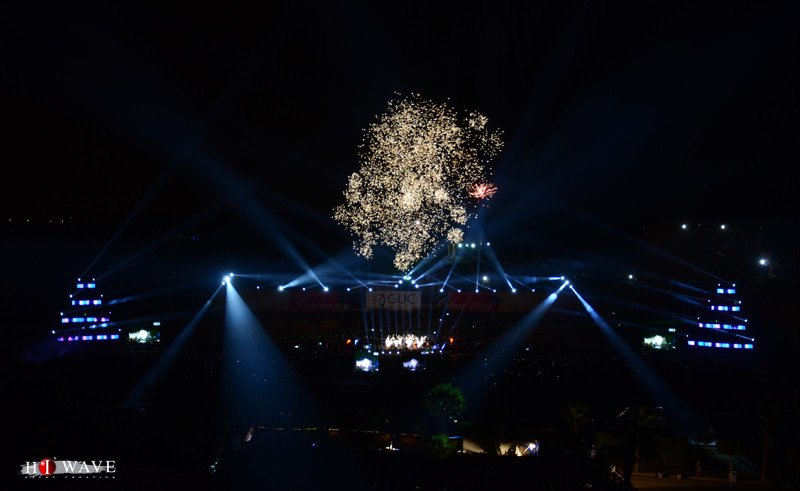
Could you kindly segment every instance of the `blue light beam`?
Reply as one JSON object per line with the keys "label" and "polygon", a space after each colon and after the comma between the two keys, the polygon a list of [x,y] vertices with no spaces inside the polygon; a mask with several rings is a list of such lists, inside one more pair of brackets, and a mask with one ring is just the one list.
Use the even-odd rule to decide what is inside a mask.
{"label": "blue light beam", "polygon": [[622,360],[640,383],[656,405],[663,406],[668,412],[684,430],[693,430],[699,428],[696,417],[693,413],[681,400],[661,379],[628,345],[578,292],[572,285],[569,289],[574,293],[592,319],[609,341],[614,349],[621,355]]}

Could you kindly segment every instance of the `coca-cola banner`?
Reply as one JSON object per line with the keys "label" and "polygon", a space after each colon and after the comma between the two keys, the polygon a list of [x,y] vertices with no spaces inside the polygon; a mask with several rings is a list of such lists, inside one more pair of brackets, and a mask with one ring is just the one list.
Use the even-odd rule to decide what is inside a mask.
{"label": "coca-cola banner", "polygon": [[315,312],[330,312],[332,313],[349,311],[359,307],[351,304],[347,296],[342,296],[334,292],[301,292],[290,296],[290,308],[292,311]]}
{"label": "coca-cola banner", "polygon": [[442,298],[438,302],[440,307],[446,307],[451,311],[463,311],[479,313],[488,313],[500,311],[503,300],[500,296],[491,294],[481,293],[457,293],[453,292]]}
{"label": "coca-cola banner", "polygon": [[394,289],[386,290],[344,292],[340,291],[273,291],[257,290],[240,293],[253,311],[343,313],[356,313],[373,310],[405,310],[432,309],[439,311],[445,308],[449,311],[474,313],[519,312],[528,312],[543,300],[550,291],[532,293],[520,291],[519,293],[482,291],[478,293],[449,291],[444,293],[428,290],[416,290],[406,291]]}
{"label": "coca-cola banner", "polygon": [[505,313],[518,312],[527,312],[543,301],[546,296],[542,293],[523,292],[515,293],[506,292],[496,293],[483,291],[478,293],[466,292],[461,293],[453,292],[437,299],[437,306],[442,309],[446,306],[449,311],[461,311],[473,313],[490,313],[501,312]]}
{"label": "coca-cola banner", "polygon": [[361,307],[359,298],[355,296],[341,295],[335,292],[300,292],[296,291],[276,292],[267,292],[262,290],[243,295],[248,306],[255,312],[266,311],[315,312],[338,313],[360,311]]}

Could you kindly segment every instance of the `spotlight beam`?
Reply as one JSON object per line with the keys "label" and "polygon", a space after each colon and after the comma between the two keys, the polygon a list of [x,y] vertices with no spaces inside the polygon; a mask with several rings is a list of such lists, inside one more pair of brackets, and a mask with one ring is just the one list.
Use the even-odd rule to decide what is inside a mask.
{"label": "spotlight beam", "polygon": [[[648,326],[628,321],[621,320],[615,319],[615,323],[622,325],[629,326],[634,328],[641,329],[657,333],[663,333],[664,329],[663,328]],[[669,333],[672,334],[676,334],[681,335],[686,337],[687,335],[680,333]]]}
{"label": "spotlight beam", "polygon": [[707,293],[706,291],[700,288],[675,280],[669,279],[668,282],[673,285],[692,291],[698,292],[699,293]]}
{"label": "spotlight beam", "polygon": [[521,281],[515,277],[511,276],[509,276],[510,279],[518,283],[527,289],[530,288],[529,286]]}
{"label": "spotlight beam", "polygon": [[692,317],[687,314],[683,314],[645,306],[643,305],[605,297],[589,297],[591,298],[603,302],[626,306],[638,310],[665,315],[670,318],[675,319],[681,322],[689,324],[696,324],[696,317]]}
{"label": "spotlight beam", "polygon": [[107,302],[108,306],[116,305],[163,295],[172,291],[179,291],[186,290],[197,285],[197,281],[193,281],[174,286],[155,290],[151,290],[146,292],[112,299]]}
{"label": "spotlight beam", "polygon": [[443,283],[442,287],[444,288],[447,284],[458,262],[454,259],[450,269]]}
{"label": "spotlight beam", "polygon": [[246,425],[261,421],[262,425],[287,426],[297,424],[297,418],[304,418],[312,407],[307,400],[304,387],[275,343],[238,293],[232,283],[228,283],[226,290],[225,323],[223,334],[223,360],[222,399],[224,423]]}
{"label": "spotlight beam", "polygon": [[488,393],[486,387],[491,386],[496,377],[501,376],[532,331],[537,327],[568,283],[564,282],[557,290],[552,293],[505,333],[490,347],[456,377],[456,384],[463,389],[471,401],[477,401],[472,407],[481,406]]}
{"label": "spotlight beam", "polygon": [[682,265],[686,267],[716,280],[726,283],[731,283],[703,269],[677,257],[655,246],[645,242],[621,231],[606,223],[602,222],[591,216],[573,209],[569,209],[571,213],[575,214],[577,218],[586,222],[590,225],[613,235],[638,248],[642,248]]}
{"label": "spotlight beam", "polygon": [[653,400],[668,409],[671,415],[677,419],[685,429],[698,428],[696,418],[686,405],[680,399],[661,379],[628,345],[577,291],[574,287],[569,287],[581,303],[591,318],[610,342],[612,346],[621,356],[623,361],[648,393]]}
{"label": "spotlight beam", "polygon": [[738,337],[743,339],[752,340],[751,336],[746,336],[730,330],[713,328],[705,327],[699,327],[697,328],[709,330],[727,335],[732,336]]}
{"label": "spotlight beam", "polygon": [[446,256],[438,260],[435,264],[418,276],[414,281],[418,281],[426,276],[430,275],[436,271],[442,268],[446,263]]}
{"label": "spotlight beam", "polygon": [[[312,241],[292,229],[289,229],[293,236],[303,244],[319,256],[325,259],[326,263],[332,265],[337,269],[351,277],[355,281],[362,284],[365,288],[367,286],[355,276],[334,257],[330,256]],[[319,271],[321,267],[318,267],[313,269]]]}
{"label": "spotlight beam", "polygon": [[222,201],[218,201],[203,211],[196,214],[171,230],[166,233],[164,238],[158,239],[145,246],[112,268],[97,276],[98,281],[100,281],[130,265],[130,264],[155,250],[168,241],[170,237],[174,237],[197,223],[203,218],[219,207]]}
{"label": "spotlight beam", "polygon": [[161,355],[155,364],[148,371],[136,384],[129,393],[124,405],[127,407],[132,407],[141,400],[145,387],[152,387],[170,368],[183,350],[187,342],[191,337],[196,327],[209,309],[213,300],[222,288],[221,284],[206,302],[181,331],[166,350]]}
{"label": "spotlight beam", "polygon": [[[637,282],[635,284],[635,288],[672,296],[676,299],[695,306],[700,306],[705,304],[706,298],[699,297],[695,297],[685,294],[653,286],[647,285]],[[602,276],[590,275],[586,275],[606,282],[629,285],[631,280],[624,280]]]}
{"label": "spotlight beam", "polygon": [[475,280],[476,290],[477,292],[480,285],[480,275],[481,255],[481,251],[484,247],[479,247],[477,252],[476,269],[476,278]]}
{"label": "spotlight beam", "polygon": [[491,247],[486,247],[486,253],[495,270],[501,275],[508,285],[509,289],[515,292],[515,289],[509,280],[509,278],[501,264],[495,252]]}
{"label": "spotlight beam", "polygon": [[[413,267],[405,275],[412,276],[418,270],[433,260],[437,256],[436,252],[439,248],[438,244],[433,252],[432,252]],[[447,257],[445,256],[439,259],[434,267]],[[420,276],[424,276],[424,274]]]}
{"label": "spotlight beam", "polygon": [[196,150],[193,155],[196,161],[196,168],[205,173],[206,177],[222,187],[241,210],[243,215],[249,219],[256,229],[267,241],[275,243],[281,251],[300,268],[319,282],[316,276],[300,253],[284,232],[285,226],[279,222],[257,197],[249,182],[242,178],[229,167],[223,165],[209,155]]}
{"label": "spotlight beam", "polygon": [[123,222],[85,270],[81,277],[87,276],[90,270],[111,245],[122,233],[133,219],[140,213],[145,204],[149,201],[152,196],[163,184],[169,174],[171,167],[167,167],[159,176],[141,200],[137,204],[133,210],[128,214]]}

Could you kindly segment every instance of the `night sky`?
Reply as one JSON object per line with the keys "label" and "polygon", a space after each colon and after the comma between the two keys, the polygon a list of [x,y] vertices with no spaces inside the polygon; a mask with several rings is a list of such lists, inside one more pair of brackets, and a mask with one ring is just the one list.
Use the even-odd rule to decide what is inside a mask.
{"label": "night sky", "polygon": [[331,218],[333,207],[340,203],[347,176],[358,168],[357,152],[363,131],[396,93],[412,93],[487,115],[491,126],[504,131],[506,145],[493,170],[500,191],[482,217],[486,236],[518,245],[510,253],[523,259],[528,250],[542,255],[577,243],[592,248],[608,230],[630,233],[645,224],[690,222],[768,225],[785,235],[792,224],[800,101],[800,36],[797,4],[747,2],[659,3],[551,2],[521,6],[443,7],[429,2],[324,6],[310,2],[256,8],[143,8],[139,6],[7,5],[3,8],[0,59],[3,101],[5,184],[2,196],[3,222],[46,221],[67,217],[96,234],[95,252],[130,218],[121,237],[145,230],[149,237],[176,232],[226,237],[231,243],[249,242],[269,254],[269,240],[253,230],[252,207],[260,207],[287,236],[312,240],[330,254],[349,248],[350,238]]}
{"label": "night sky", "polygon": [[[800,150],[800,2],[731,1],[533,2],[448,5],[432,2],[258,2],[255,7],[201,2],[146,8],[137,2],[88,6],[69,2],[7,2],[0,5],[0,90],[2,185],[0,196],[0,318],[7,358],[17,362],[16,419],[46,422],[19,438],[29,446],[47,440],[62,401],[106,434],[139,436],[117,418],[104,427],[90,397],[72,396],[59,368],[53,379],[54,335],[77,278],[96,277],[114,325],[164,319],[164,341],[195,328],[192,318],[215,291],[237,292],[219,285],[224,274],[236,271],[242,292],[254,293],[252,274],[274,274],[258,294],[279,296],[279,287],[311,270],[340,275],[332,289],[338,296],[348,278],[333,266],[332,257],[347,271],[398,275],[385,248],[371,262],[356,257],[347,231],[333,220],[333,208],[342,203],[348,176],[359,169],[359,147],[365,131],[392,99],[410,94],[487,116],[490,129],[502,130],[505,146],[491,168],[498,192],[472,221],[467,241],[489,241],[503,267],[531,287],[538,275],[568,280],[616,332],[640,347],[642,334],[680,322],[699,331],[717,281],[736,282],[754,350],[737,350],[727,366],[710,356],[735,350],[708,350],[707,394],[701,377],[689,378],[666,355],[657,362],[672,373],[672,388],[691,388],[709,408],[722,390],[731,416],[757,400],[754,391],[788,401],[798,378],[798,166]],[[176,374],[175,387],[191,381],[163,406],[162,425],[186,406],[211,411],[203,383],[193,370]],[[225,346],[214,337],[224,325],[219,309],[198,332],[218,352],[206,359],[187,349],[187,367],[199,366],[212,381]],[[566,293],[553,309],[560,322],[591,323],[579,301]],[[169,444],[140,445],[144,459],[184,443],[177,426],[152,432]],[[294,326],[327,329],[327,321],[307,320],[298,312]],[[129,375],[150,365],[119,358]],[[59,434],[71,446],[83,423]],[[333,387],[327,367],[319,370],[320,386]],[[197,404],[178,398],[199,386]],[[111,397],[87,383],[85,394]],[[556,287],[542,280],[535,296]],[[324,476],[302,465],[296,474]],[[535,327],[529,313],[517,326]],[[795,449],[797,438],[786,435],[786,448]],[[759,257],[770,258],[769,268],[758,266]],[[587,366],[602,366],[586,353]],[[523,397],[540,398],[533,388]]]}

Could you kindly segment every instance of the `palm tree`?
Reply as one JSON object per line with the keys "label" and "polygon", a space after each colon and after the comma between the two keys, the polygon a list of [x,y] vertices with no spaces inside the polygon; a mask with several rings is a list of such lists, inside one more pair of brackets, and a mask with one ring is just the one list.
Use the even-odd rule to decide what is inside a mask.
{"label": "palm tree", "polygon": [[644,406],[640,407],[635,420],[635,449],[634,472],[639,472],[640,468],[640,451],[642,446],[649,445],[652,441],[659,427],[663,426],[664,423],[660,408]]}
{"label": "palm tree", "polygon": [[734,437],[722,437],[717,439],[717,451],[727,457],[729,464],[729,478],[732,478],[734,470],[734,466],[733,462],[736,455],[740,455],[744,453],[746,449],[745,444],[740,440]]}
{"label": "palm tree", "polygon": [[657,461],[666,468],[669,475],[674,467],[678,467],[678,473],[683,474],[683,465],[687,454],[688,444],[685,438],[660,437],[656,439],[656,444],[655,453]]}
{"label": "palm tree", "polygon": [[759,406],[759,414],[762,424],[762,435],[763,439],[762,458],[760,477],[761,482],[767,482],[767,471],[768,451],[770,438],[770,434],[780,423],[780,417],[778,405],[764,400]]}
{"label": "palm tree", "polygon": [[659,427],[663,425],[663,418],[659,407],[642,406],[638,408],[628,407],[619,414],[617,418],[622,439],[624,443],[624,472],[626,483],[630,480],[630,471],[639,472],[640,456],[641,448],[646,445],[650,445]]}

